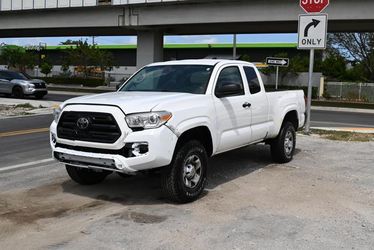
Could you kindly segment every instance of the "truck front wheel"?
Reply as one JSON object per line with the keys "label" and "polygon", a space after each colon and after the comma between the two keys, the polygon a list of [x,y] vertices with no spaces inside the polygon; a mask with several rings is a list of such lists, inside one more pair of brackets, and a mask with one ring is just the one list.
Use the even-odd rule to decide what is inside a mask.
{"label": "truck front wheel", "polygon": [[204,189],[207,181],[207,165],[208,159],[206,151],[203,145],[198,141],[192,140],[177,148],[171,164],[167,167],[164,170],[161,177],[163,190],[167,197],[174,202],[183,203],[191,202],[195,200],[200,196]]}
{"label": "truck front wheel", "polygon": [[74,167],[75,166],[66,165],[66,168],[67,172],[71,179],[79,184],[84,185],[92,185],[100,183],[112,172],[109,171],[105,171],[97,172],[93,170],[89,169]]}
{"label": "truck front wheel", "polygon": [[271,148],[271,154],[274,161],[278,163],[286,163],[290,162],[293,158],[294,153],[296,145],[296,134],[295,129],[292,123],[291,122],[287,122],[285,123],[284,123],[279,134],[277,138],[273,140],[270,144]]}

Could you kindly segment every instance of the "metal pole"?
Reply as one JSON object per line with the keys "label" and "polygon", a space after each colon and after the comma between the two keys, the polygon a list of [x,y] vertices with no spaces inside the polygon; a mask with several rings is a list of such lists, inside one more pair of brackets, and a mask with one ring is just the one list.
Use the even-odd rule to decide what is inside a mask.
{"label": "metal pole", "polygon": [[343,83],[342,81],[340,84],[340,99],[342,99]]}
{"label": "metal pole", "polygon": [[275,89],[278,90],[279,76],[279,68],[277,65],[276,70],[276,84]]}
{"label": "metal pole", "polygon": [[233,36],[233,60],[236,60],[237,54],[237,36],[235,33]]}
{"label": "metal pole", "polygon": [[307,107],[307,117],[305,129],[305,133],[308,134],[310,133],[310,129],[311,113],[312,95],[312,79],[314,64],[314,49],[311,49],[310,52],[310,58],[309,73],[308,88]]}

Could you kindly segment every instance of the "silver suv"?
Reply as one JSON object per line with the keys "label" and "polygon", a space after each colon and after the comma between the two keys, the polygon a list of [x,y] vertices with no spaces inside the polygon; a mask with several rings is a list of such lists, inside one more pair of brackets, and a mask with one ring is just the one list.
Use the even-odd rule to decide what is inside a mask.
{"label": "silver suv", "polygon": [[16,72],[7,70],[0,70],[0,94],[3,94],[17,98],[22,98],[25,96],[34,96],[38,99],[42,99],[48,92],[46,87],[46,83],[42,80],[37,79],[33,79],[27,75],[23,73]]}

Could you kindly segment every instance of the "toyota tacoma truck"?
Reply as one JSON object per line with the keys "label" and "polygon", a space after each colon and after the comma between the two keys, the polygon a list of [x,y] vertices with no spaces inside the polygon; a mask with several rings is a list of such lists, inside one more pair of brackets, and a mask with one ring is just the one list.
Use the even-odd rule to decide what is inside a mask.
{"label": "toyota tacoma truck", "polygon": [[54,119],[50,128],[50,141],[54,158],[65,164],[68,175],[76,182],[83,185],[90,185],[100,183],[111,173],[116,172],[123,176],[144,172],[158,170],[161,174],[161,185],[166,196],[173,201],[183,203],[196,200],[203,191],[207,181],[208,157],[253,144],[265,143],[270,145],[273,161],[280,163],[286,163],[292,160],[296,144],[296,130],[304,125],[305,117],[305,104],[303,91],[266,92],[259,71],[253,64],[241,61],[221,60],[183,60],[150,64],[141,69],[126,81],[117,92],[74,98],[67,101],[54,111]]}

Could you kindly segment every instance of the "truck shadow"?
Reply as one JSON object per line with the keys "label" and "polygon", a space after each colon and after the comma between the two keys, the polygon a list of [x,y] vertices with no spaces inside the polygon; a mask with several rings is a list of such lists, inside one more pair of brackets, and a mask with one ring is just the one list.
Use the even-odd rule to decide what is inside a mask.
{"label": "truck shadow", "polygon": [[[97,200],[108,202],[117,203],[125,205],[147,205],[169,203],[169,201],[163,196],[160,184],[160,179],[158,174],[151,175],[140,175],[123,178],[116,174],[111,174],[102,184],[91,186],[81,186],[70,180],[62,183],[63,192],[90,198]],[[269,146],[259,145],[253,145],[216,156],[209,160],[208,179],[208,184],[203,196],[209,195],[209,191],[218,187],[237,178],[248,175],[260,169],[273,165],[271,158]],[[295,155],[301,151],[296,150]]]}

